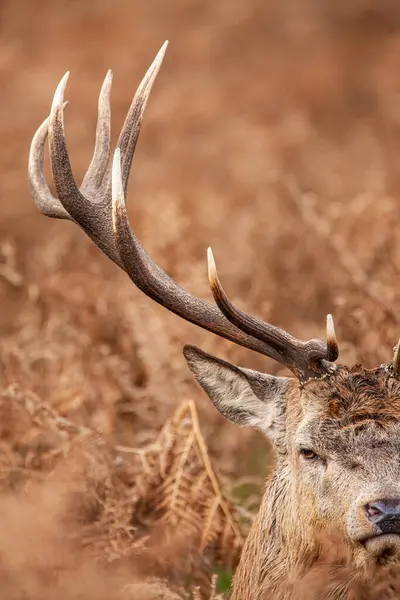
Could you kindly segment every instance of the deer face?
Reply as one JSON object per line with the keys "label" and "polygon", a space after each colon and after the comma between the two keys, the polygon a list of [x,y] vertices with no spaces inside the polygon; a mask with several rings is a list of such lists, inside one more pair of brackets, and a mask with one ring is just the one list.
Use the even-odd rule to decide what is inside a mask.
{"label": "deer face", "polygon": [[352,548],[357,562],[385,557],[400,561],[400,382],[383,368],[375,370],[338,368],[332,375],[320,380],[311,379],[302,386],[295,380],[274,377],[235,367],[190,347],[184,350],[189,366],[220,412],[237,423],[259,427],[273,442],[277,451],[277,479],[281,478],[282,502],[288,503],[281,514],[286,526],[311,538],[328,527],[342,532]]}
{"label": "deer face", "polygon": [[320,382],[312,381],[305,385],[300,397],[300,408],[297,422],[288,424],[287,446],[291,455],[290,460],[299,493],[313,508],[313,518],[321,523],[334,523],[353,543],[358,554],[362,555],[364,549],[368,554],[378,557],[391,555],[400,558],[400,382],[389,375],[385,369],[370,371],[363,369],[350,371],[341,367],[335,376]]}

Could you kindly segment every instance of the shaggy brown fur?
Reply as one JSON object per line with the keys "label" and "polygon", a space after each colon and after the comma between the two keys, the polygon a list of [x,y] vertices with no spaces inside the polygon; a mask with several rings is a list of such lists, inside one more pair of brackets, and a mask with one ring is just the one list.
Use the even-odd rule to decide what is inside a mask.
{"label": "shaggy brown fur", "polygon": [[[341,367],[336,374],[322,381],[312,380],[301,389],[294,387],[288,399],[285,421],[285,438],[278,449],[277,466],[267,483],[266,491],[259,514],[247,541],[236,577],[232,599],[264,597],[267,590],[277,593],[287,584],[290,575],[295,569],[306,570],[317,562],[319,554],[317,540],[320,532],[334,524],[336,530],[344,533],[347,556],[347,570],[352,568],[353,579],[348,578],[346,585],[339,579],[336,586],[330,587],[330,597],[342,597],[345,588],[350,594],[350,581],[355,587],[355,572],[360,584],[365,582],[368,570],[370,579],[375,565],[377,578],[385,561],[370,559],[362,546],[357,547],[346,534],[346,521],[356,499],[369,486],[379,488],[378,497],[393,496],[392,483],[397,489],[400,472],[400,382],[386,369],[367,370],[358,366],[352,369]],[[326,463],[322,473],[314,472],[311,476],[304,471],[297,455],[295,445],[299,430]],[[399,561],[399,554],[393,551],[389,561]],[[400,487],[396,496],[400,497]]]}
{"label": "shaggy brown fur", "polygon": [[359,366],[352,368],[337,366],[326,376],[309,380],[303,384],[294,379],[279,378],[236,367],[190,347],[184,352],[191,369],[220,412],[235,422],[258,427],[273,441],[276,452],[276,465],[267,482],[259,513],[246,542],[234,581],[232,600],[261,599],[276,594],[280,598],[292,598],[294,593],[289,584],[294,572],[305,575],[317,565],[321,555],[320,541],[330,530],[340,537],[348,577],[335,579],[329,587],[329,598],[350,598],[350,589],[382,580],[382,569],[390,565],[400,565],[400,519],[395,533],[385,536],[370,519],[367,512],[370,503],[385,499],[400,504],[400,382],[393,374],[391,364],[371,371]]}

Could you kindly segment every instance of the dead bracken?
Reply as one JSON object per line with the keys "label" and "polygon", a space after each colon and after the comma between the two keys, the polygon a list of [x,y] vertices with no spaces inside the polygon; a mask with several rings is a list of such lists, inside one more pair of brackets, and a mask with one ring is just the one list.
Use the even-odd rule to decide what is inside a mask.
{"label": "dead bracken", "polygon": [[[192,4],[178,0],[144,3],[66,2],[14,3],[5,1],[0,46],[1,111],[0,246],[1,343],[0,348],[0,587],[7,600],[143,598],[149,600],[224,597],[250,524],[260,501],[260,480],[274,463],[269,447],[254,434],[222,420],[190,377],[180,351],[188,341],[232,362],[277,375],[288,375],[284,368],[187,325],[152,304],[70,224],[47,220],[34,213],[25,178],[27,147],[36,127],[49,111],[54,84],[68,68],[73,75],[67,89],[72,108],[66,111],[68,144],[78,182],[88,164],[97,90],[109,64],[116,70],[112,101],[115,131],[126,115],[126,105],[154,50],[168,36],[172,51],[158,81],[138,148],[128,210],[136,234],[164,270],[198,297],[211,300],[204,260],[205,249],[211,244],[234,304],[307,340],[322,337],[325,314],[334,313],[343,364],[389,365],[399,333],[398,103],[400,28],[397,3],[341,2],[324,5],[300,0],[293,9],[284,3],[230,0]],[[398,577],[389,552],[375,585],[352,577],[349,549],[335,532],[320,541],[314,566],[305,572],[300,564],[291,571],[284,594],[296,600],[330,598],[334,590],[346,588],[348,598],[399,598]],[[345,432],[357,420],[357,437],[364,437],[366,416],[383,432],[390,422],[373,417],[373,410],[344,414],[341,400],[332,397],[329,406]],[[351,462],[355,477],[362,468],[362,460]]]}

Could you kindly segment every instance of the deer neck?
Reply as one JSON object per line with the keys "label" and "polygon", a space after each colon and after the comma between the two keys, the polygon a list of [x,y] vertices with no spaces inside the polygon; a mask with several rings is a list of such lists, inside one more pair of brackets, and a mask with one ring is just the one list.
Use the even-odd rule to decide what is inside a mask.
{"label": "deer neck", "polygon": [[266,490],[262,500],[261,505],[244,546],[240,562],[234,578],[232,591],[231,600],[242,600],[246,599],[265,600],[267,592],[274,594],[279,593],[279,598],[283,600],[290,597],[290,591],[286,595],[284,591],[286,587],[290,576],[298,566],[300,557],[310,567],[315,559],[316,544],[310,527],[299,522],[299,505],[293,506],[294,496],[289,470],[283,465],[271,474],[266,483]]}

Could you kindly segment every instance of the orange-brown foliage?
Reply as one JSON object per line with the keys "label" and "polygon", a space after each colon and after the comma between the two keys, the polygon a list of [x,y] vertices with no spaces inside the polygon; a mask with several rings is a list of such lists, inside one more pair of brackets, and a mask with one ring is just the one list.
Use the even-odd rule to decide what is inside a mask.
{"label": "orange-brown foliage", "polygon": [[[1,3],[0,74],[0,175],[0,385],[6,391],[0,408],[1,468],[18,491],[27,471],[41,474],[41,448],[58,464],[58,451],[68,439],[41,436],[13,396],[28,398],[77,426],[97,432],[106,448],[120,446],[142,448],[152,442],[183,399],[194,398],[214,465],[226,478],[245,473],[264,474],[269,457],[255,435],[225,422],[195,385],[182,358],[181,346],[188,341],[243,365],[278,373],[281,367],[190,326],[148,300],[70,223],[49,221],[38,214],[31,200],[25,175],[30,138],[48,112],[55,85],[68,68],[72,73],[66,96],[71,102],[66,119],[68,145],[78,180],[89,162],[95,125],[97,94],[108,67],[115,73],[112,101],[114,141],[138,81],[164,40],[170,39],[168,54],[150,101],[135,159],[128,197],[131,219],[142,243],[170,274],[193,292],[210,299],[205,270],[205,248],[212,245],[225,288],[240,306],[305,338],[322,335],[326,312],[334,312],[343,362],[363,361],[370,367],[387,361],[399,335],[399,228],[400,10],[396,1],[248,0],[170,0],[89,0],[68,3],[61,0],[6,0]],[[108,575],[66,539],[64,525],[47,510],[57,500],[59,487],[39,478],[25,498],[6,481],[0,520],[0,565],[8,598],[20,598],[29,586],[32,598],[55,597],[109,597],[116,578],[124,585],[134,580],[133,571]],[[62,541],[62,563],[73,564],[74,575],[61,591],[50,582]],[[107,470],[107,453],[96,455],[95,464]],[[106,534],[103,551],[114,548]],[[76,486],[76,470],[67,488]],[[12,463],[20,453],[24,464]]]}

